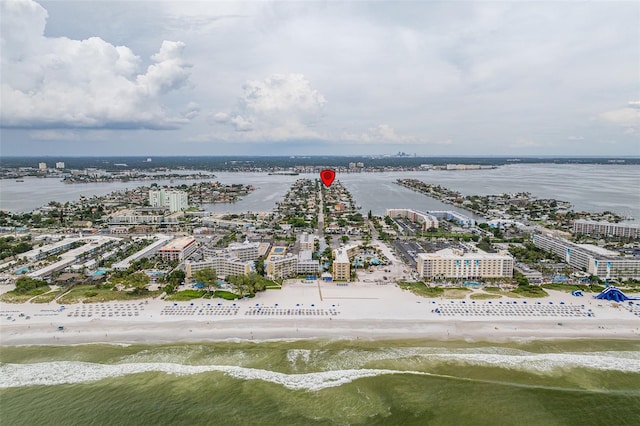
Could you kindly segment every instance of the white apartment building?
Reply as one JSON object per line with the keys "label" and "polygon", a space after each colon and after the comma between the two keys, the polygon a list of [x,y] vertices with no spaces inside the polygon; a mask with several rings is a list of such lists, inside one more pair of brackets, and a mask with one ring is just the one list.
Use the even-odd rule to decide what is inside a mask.
{"label": "white apartment building", "polygon": [[46,171],[47,169],[47,164],[44,162],[40,162],[38,165],[38,169],[42,171]]}
{"label": "white apartment building", "polygon": [[624,223],[614,223],[602,221],[597,221],[580,219],[573,222],[573,233],[580,234],[610,236],[614,236],[632,238],[636,238],[640,237],[640,225]]}
{"label": "white apartment building", "polygon": [[184,210],[188,208],[188,194],[184,191],[162,188],[157,190],[151,189],[149,191],[149,200],[151,207],[162,207],[167,208],[172,212],[176,212]]}
{"label": "white apartment building", "polygon": [[296,272],[300,275],[305,274],[309,274],[318,275],[321,271],[319,260],[313,259],[311,250],[302,250],[298,255],[296,267]]}
{"label": "white apartment building", "polygon": [[56,169],[64,169],[65,167],[65,163],[63,162],[56,162],[55,165]]}
{"label": "white apartment building", "polygon": [[455,211],[429,211],[428,213],[433,216],[439,219],[444,219],[456,222],[463,227],[469,227],[475,225],[475,220],[465,215]]}
{"label": "white apartment building", "polygon": [[116,270],[127,270],[132,262],[133,262],[144,257],[149,257],[153,256],[156,252],[174,238],[173,236],[161,234],[154,235],[155,241],[151,242],[148,246],[144,247],[126,258],[112,265],[112,268]]}
{"label": "white apartment building", "polygon": [[632,278],[636,279],[640,278],[640,258],[629,256],[623,256],[616,252],[604,249],[600,247],[588,244],[576,244],[567,240],[544,234],[534,234],[532,237],[534,245],[537,247],[555,254],[562,258],[566,263],[575,268],[601,278],[606,278],[625,279]]}
{"label": "white apartment building", "polygon": [[417,256],[417,267],[419,275],[426,278],[434,278],[438,277],[467,279],[472,278],[488,278],[513,277],[514,260],[505,250],[498,253],[472,253],[454,249],[445,249],[432,253],[419,253]]}
{"label": "white apartment building", "polygon": [[191,278],[193,272],[206,268],[214,268],[218,276],[225,278],[229,275],[246,275],[256,271],[254,263],[258,258],[261,243],[246,241],[242,243],[232,243],[225,249],[205,247],[203,253],[206,260],[199,262],[185,262],[187,278]]}
{"label": "white apartment building", "polygon": [[413,222],[418,223],[422,225],[422,230],[425,231],[430,228],[438,228],[438,220],[435,216],[426,213],[411,209],[387,209],[386,212],[387,216],[394,218],[407,218]]}
{"label": "white apartment building", "polygon": [[227,254],[234,256],[243,261],[253,261],[258,260],[260,244],[259,242],[252,242],[246,241],[242,243],[232,243],[225,249],[205,247],[204,250],[204,257],[209,258]]}

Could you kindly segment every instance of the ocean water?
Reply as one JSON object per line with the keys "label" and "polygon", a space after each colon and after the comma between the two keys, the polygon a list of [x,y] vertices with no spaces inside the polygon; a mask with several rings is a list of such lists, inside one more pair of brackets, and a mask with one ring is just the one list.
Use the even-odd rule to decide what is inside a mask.
{"label": "ocean water", "polygon": [[571,425],[600,424],[637,425],[640,418],[640,341],[542,341],[503,344],[458,342],[400,341],[360,341],[227,342],[198,344],[152,345],[89,345],[58,347],[4,347],[0,352],[0,421],[6,425],[83,424],[150,424],[327,425],[332,424],[401,425]]}

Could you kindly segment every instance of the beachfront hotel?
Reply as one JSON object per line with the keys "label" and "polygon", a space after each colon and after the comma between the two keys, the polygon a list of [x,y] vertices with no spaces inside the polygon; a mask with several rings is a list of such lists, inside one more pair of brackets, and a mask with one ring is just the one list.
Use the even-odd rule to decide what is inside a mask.
{"label": "beachfront hotel", "polygon": [[624,223],[614,223],[603,221],[597,221],[581,219],[574,221],[573,232],[576,234],[581,234],[601,236],[614,236],[632,238],[638,238],[640,235],[640,225]]}
{"label": "beachfront hotel", "polygon": [[185,272],[186,278],[190,279],[196,271],[211,268],[215,269],[217,276],[220,277],[225,278],[230,275],[248,275],[254,271],[254,261],[242,260],[230,253],[224,253],[205,260],[196,262],[190,261],[185,261]]}
{"label": "beachfront hotel", "polygon": [[196,240],[192,237],[182,237],[172,241],[158,250],[158,252],[161,256],[163,260],[176,260],[183,261],[197,249],[197,245]]}
{"label": "beachfront hotel", "polygon": [[628,256],[623,256],[619,253],[589,244],[576,244],[565,239],[545,234],[534,234],[532,237],[534,245],[539,248],[555,254],[562,258],[570,266],[601,278],[629,279],[630,278],[636,279],[640,278],[640,258]]}
{"label": "beachfront hotel", "polygon": [[210,268],[215,269],[217,276],[224,278],[230,275],[247,275],[255,271],[255,267],[254,262],[259,258],[259,253],[260,243],[246,241],[242,243],[231,243],[228,247],[223,249],[219,248],[204,247],[203,251],[205,259],[202,261],[185,261],[185,273],[187,278],[192,278],[193,273],[199,270]]}
{"label": "beachfront hotel", "polygon": [[270,255],[265,262],[265,269],[267,277],[271,279],[276,279],[285,278],[296,274],[298,260],[298,256],[291,254],[276,255]]}
{"label": "beachfront hotel", "polygon": [[333,271],[333,281],[350,281],[350,263],[348,253],[345,248],[341,248],[333,251],[334,256],[333,265],[332,273]]}
{"label": "beachfront hotel", "polygon": [[472,253],[454,249],[446,249],[431,253],[421,253],[417,254],[417,268],[420,276],[426,278],[490,278],[513,277],[514,259],[504,251],[497,253],[490,253],[482,252]]}

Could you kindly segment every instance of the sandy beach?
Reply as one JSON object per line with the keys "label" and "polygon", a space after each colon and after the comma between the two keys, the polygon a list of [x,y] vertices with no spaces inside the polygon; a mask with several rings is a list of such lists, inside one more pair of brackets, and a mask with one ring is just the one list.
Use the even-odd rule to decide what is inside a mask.
{"label": "sandy beach", "polygon": [[628,305],[596,300],[590,296],[576,297],[566,293],[550,291],[550,296],[542,299],[508,298],[489,300],[426,298],[416,296],[395,286],[366,283],[343,285],[315,283],[287,285],[283,290],[268,291],[250,299],[232,302],[219,299],[201,299],[191,302],[169,302],[162,300],[65,305],[50,304],[0,304],[0,339],[3,346],[26,345],[56,345],[98,343],[158,343],[233,340],[346,339],[396,339],[415,338],[451,340],[484,341],[585,338],[640,339],[640,314]]}

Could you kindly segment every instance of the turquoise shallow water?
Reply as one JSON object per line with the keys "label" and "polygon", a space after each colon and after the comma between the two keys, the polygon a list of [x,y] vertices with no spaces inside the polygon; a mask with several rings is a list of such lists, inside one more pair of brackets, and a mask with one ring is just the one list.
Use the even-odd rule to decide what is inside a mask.
{"label": "turquoise shallow water", "polygon": [[423,424],[490,425],[637,424],[640,417],[640,342],[618,341],[577,341],[498,344],[454,342],[397,341],[387,342],[355,341],[299,341],[295,342],[229,343],[113,346],[99,345],[3,348],[0,352],[0,420],[5,424],[318,424]]}

